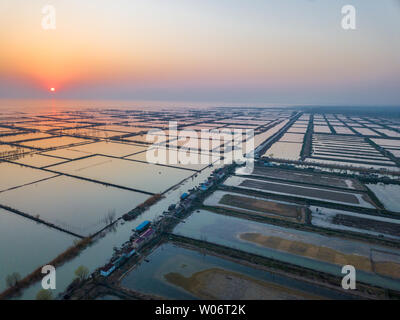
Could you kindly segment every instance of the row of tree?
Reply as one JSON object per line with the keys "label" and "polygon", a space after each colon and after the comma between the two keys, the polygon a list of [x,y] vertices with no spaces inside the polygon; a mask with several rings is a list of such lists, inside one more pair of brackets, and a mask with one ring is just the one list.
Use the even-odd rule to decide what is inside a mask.
{"label": "row of tree", "polygon": [[[78,279],[80,283],[84,281],[88,278],[89,274],[89,269],[82,265],[76,269],[74,273],[75,273],[76,279]],[[15,272],[6,277],[6,284],[8,288],[16,286],[21,279],[21,277],[19,273]],[[36,298],[38,300],[52,300],[53,298],[52,292],[49,290],[42,289],[37,293]]]}

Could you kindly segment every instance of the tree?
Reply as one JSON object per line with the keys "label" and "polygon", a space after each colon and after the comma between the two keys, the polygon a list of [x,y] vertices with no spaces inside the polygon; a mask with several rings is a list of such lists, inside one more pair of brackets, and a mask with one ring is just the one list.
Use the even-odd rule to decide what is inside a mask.
{"label": "tree", "polygon": [[37,293],[36,298],[36,300],[51,300],[53,299],[52,294],[52,292],[48,290],[42,289]]}
{"label": "tree", "polygon": [[113,210],[109,210],[107,214],[105,216],[103,221],[104,221],[106,225],[110,225],[115,219],[116,213],[114,208]]}
{"label": "tree", "polygon": [[7,287],[14,287],[21,279],[21,277],[19,273],[15,272],[6,277],[6,283]]}
{"label": "tree", "polygon": [[89,269],[86,267],[82,265],[75,270],[75,274],[78,278],[81,281],[86,280],[89,274]]}

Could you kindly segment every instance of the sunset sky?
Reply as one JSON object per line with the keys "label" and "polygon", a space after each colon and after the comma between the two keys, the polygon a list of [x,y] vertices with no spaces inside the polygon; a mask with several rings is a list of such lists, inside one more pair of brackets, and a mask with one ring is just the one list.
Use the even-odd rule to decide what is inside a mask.
{"label": "sunset sky", "polygon": [[[52,95],[65,99],[132,99],[241,102],[246,103],[254,102],[292,104],[359,104],[400,105],[400,1],[393,0],[132,0],[0,0],[0,98],[47,98]],[[357,10],[357,30],[346,31],[341,28],[341,7],[346,4],[353,4]],[[56,7],[56,30],[42,30],[42,7],[48,3]],[[50,93],[52,86],[57,92]]]}

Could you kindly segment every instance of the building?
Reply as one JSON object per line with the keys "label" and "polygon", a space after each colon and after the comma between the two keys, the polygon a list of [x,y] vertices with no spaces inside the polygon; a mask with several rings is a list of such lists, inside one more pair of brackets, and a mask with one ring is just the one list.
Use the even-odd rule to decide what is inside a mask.
{"label": "building", "polygon": [[134,231],[137,231],[135,232],[140,233],[146,230],[150,227],[151,223],[151,222],[147,220],[143,222],[138,226],[136,227]]}
{"label": "building", "polygon": [[116,268],[114,264],[110,263],[108,264],[101,269],[100,272],[101,276],[107,277],[114,271],[115,271]]}

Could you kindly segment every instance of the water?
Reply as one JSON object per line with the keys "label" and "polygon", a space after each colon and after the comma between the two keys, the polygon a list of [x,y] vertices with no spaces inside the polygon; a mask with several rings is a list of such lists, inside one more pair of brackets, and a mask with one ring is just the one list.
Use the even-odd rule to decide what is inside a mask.
{"label": "water", "polygon": [[[286,248],[272,249],[240,238],[241,234],[250,233],[259,234],[312,245],[325,248],[329,248],[346,255],[363,256],[368,259],[370,255],[371,249],[390,251],[400,254],[400,250],[389,249],[370,244],[360,242],[325,236],[313,233],[289,229],[228,216],[221,215],[204,210],[195,211],[184,223],[179,224],[174,230],[175,234],[206,241],[218,244],[248,252],[289,263],[339,276],[342,276],[341,271],[342,265],[335,264],[331,259],[322,257],[318,260],[301,254],[301,251],[297,254],[290,253]],[[367,272],[361,271],[357,264],[355,267],[359,270],[357,276],[360,281],[368,283],[398,290],[400,289],[400,281]]]}
{"label": "water", "polygon": [[[68,148],[67,151],[70,150],[82,153],[81,156],[97,154],[116,157],[123,157],[129,155],[135,154],[147,150],[147,147],[137,145],[133,144],[128,144],[109,142],[104,141],[100,142],[79,146],[76,146]],[[63,157],[65,155],[61,152],[66,149],[62,149],[57,155]]]}
{"label": "water", "polygon": [[75,144],[88,143],[93,142],[93,140],[76,138],[74,137],[70,137],[65,136],[61,137],[54,137],[47,139],[43,139],[24,142],[19,143],[20,145],[34,148],[39,149],[47,149],[54,148],[71,145],[71,144]]}
{"label": "water", "polygon": [[126,213],[149,198],[150,196],[144,194],[112,187],[108,187],[100,184],[64,176],[59,176],[47,180],[25,186],[1,193],[0,194],[0,203],[29,214],[33,216],[37,216],[46,221],[54,224],[62,228],[82,236],[87,236],[100,230],[106,226],[105,219],[108,213],[115,212],[115,219]]}
{"label": "water", "polygon": [[[174,167],[187,169],[190,170],[200,171],[206,168],[210,164],[215,162],[220,158],[216,156],[213,157],[211,153],[203,152],[200,153],[192,151],[178,151],[174,149],[170,148],[164,148],[160,147],[155,150],[148,153],[153,154],[155,159],[160,159],[159,163]],[[126,159],[148,162],[147,156],[147,151],[130,156],[126,157]],[[186,162],[183,164],[180,159],[187,160],[191,160]],[[201,161],[203,157],[206,161]],[[176,159],[173,158],[175,155]]]}
{"label": "water", "polygon": [[140,109],[152,110],[169,109],[186,109],[191,108],[204,109],[218,106],[225,107],[259,107],[282,108],[289,107],[293,105],[286,104],[254,103],[249,104],[243,103],[221,102],[175,101],[155,101],[147,100],[143,101],[137,100],[96,100],[50,99],[0,99],[0,110],[3,112],[12,111],[41,113],[56,112],[65,109],[78,109],[89,108],[106,109],[113,108],[137,110]]}
{"label": "water", "polygon": [[[157,218],[172,204],[178,202],[182,194],[205,180],[216,167],[206,169],[195,178],[187,180],[179,186],[168,192],[162,200],[152,206],[135,220],[129,222],[119,223],[116,228],[111,230],[100,237],[90,246],[81,252],[80,255],[62,265],[57,268],[57,285],[56,289],[53,293],[53,297],[64,291],[70,283],[74,280],[75,276],[74,272],[79,266],[84,265],[92,272],[97,268],[106,264],[112,256],[114,247],[120,247],[123,243],[127,241],[132,233],[132,229],[144,221],[149,220],[151,221]],[[40,282],[36,282],[28,288],[24,290],[22,295],[17,299],[35,299],[36,294],[41,288]]]}
{"label": "water", "polygon": [[76,176],[87,178],[120,186],[134,189],[152,193],[161,193],[165,191],[183,180],[188,178],[195,173],[191,171],[139,162],[102,156],[95,156],[49,167],[48,169],[58,172],[70,174]]}
{"label": "water", "polygon": [[[16,142],[20,141],[36,139],[47,138],[52,137],[51,135],[44,133],[39,132],[37,133],[33,133],[21,134],[5,136],[0,137],[0,141],[3,142]],[[1,135],[1,131],[0,133]]]}
{"label": "water", "polygon": [[[273,292],[271,298],[275,299],[284,298],[306,298],[312,296],[322,298],[331,298],[340,299],[348,296],[344,294],[292,279],[243,265],[214,256],[203,254],[197,251],[190,250],[168,243],[162,245],[147,257],[148,263],[144,262],[135,268],[122,279],[121,285],[127,288],[146,293],[165,297],[171,299],[196,299],[201,297],[192,292],[188,289],[168,281],[165,276],[172,273],[176,273],[186,278],[190,278],[194,274],[198,272],[214,268],[222,269],[240,274],[265,283],[271,283],[275,286],[282,286],[277,291]],[[232,292],[226,291],[221,298],[226,299]],[[286,290],[290,291],[294,289],[296,293],[293,292],[287,293]]]}
{"label": "water", "polygon": [[366,185],[377,197],[387,210],[396,212],[400,212],[400,185],[395,185],[379,183],[377,184],[368,184]]}
{"label": "water", "polygon": [[65,160],[58,158],[48,156],[39,154],[29,154],[14,160],[14,162],[31,166],[38,168],[40,168],[60,163],[64,161],[66,161]]}
{"label": "water", "polygon": [[19,186],[30,183],[40,180],[55,176],[55,174],[36,169],[31,168],[15,164],[10,163],[0,162],[0,191],[2,191]]}
{"label": "water", "polygon": [[4,210],[0,208],[0,292],[7,288],[5,281],[7,275],[15,272],[19,273],[22,278],[44,264],[48,262],[69,247],[73,245],[73,241],[77,238],[22,217]]}
{"label": "water", "polygon": [[[65,176],[54,177],[53,173],[6,163],[0,163],[0,175],[7,178],[0,180],[0,191],[13,187],[17,189],[0,192],[0,203],[6,203],[64,227],[74,229],[85,235],[97,231],[105,214],[110,210],[116,210],[118,217],[149,197],[144,192],[156,193],[175,188],[166,193],[166,197],[156,204],[134,221],[122,223],[99,236],[93,244],[72,260],[57,268],[57,288],[53,295],[63,291],[74,278],[74,271],[81,265],[85,265],[91,271],[105,264],[111,257],[114,245],[118,247],[128,239],[132,229],[144,220],[151,220],[160,216],[169,205],[178,201],[181,194],[204,180],[214,168],[205,168],[196,179],[193,175],[197,172],[178,168],[170,168],[132,161],[142,159],[146,148],[133,143],[95,142],[91,139],[84,139],[69,137],[55,137],[55,138],[26,142],[27,146],[34,146],[46,149],[50,147],[64,147],[71,143],[88,143],[81,146],[71,146],[58,150],[36,152],[45,155],[28,156],[15,161],[39,167],[50,164],[49,169],[69,174],[93,179],[143,191],[139,192],[129,191]],[[36,102],[32,101],[20,103],[18,108],[12,108],[14,102],[5,104],[0,100],[1,124],[15,124],[24,128],[35,129],[60,133],[62,128],[79,127],[101,123],[107,124],[95,138],[110,137],[119,131],[111,132],[108,136],[104,129],[120,130],[121,134],[137,131],[135,125],[146,125],[163,128],[168,122],[169,118],[190,115],[192,119],[184,118],[180,124],[194,124],[198,121],[197,113],[193,116],[189,110],[193,104],[146,104],[127,102],[121,102],[122,112],[109,110],[119,105],[111,101],[104,101],[98,104],[90,101],[77,102],[70,108],[71,100],[65,105],[59,101]],[[38,256],[37,266],[46,263],[66,249],[62,246],[47,255],[17,241],[18,249],[26,247],[29,252]],[[287,119],[288,112],[281,112],[277,115],[271,112],[267,115],[251,119],[242,119],[241,123],[268,124],[275,119]],[[159,110],[172,107],[177,111],[165,117],[161,114],[134,113],[128,112],[135,109]],[[55,235],[48,235],[42,231],[44,242],[58,242],[65,236],[69,236],[62,232],[50,229]],[[40,288],[40,283],[36,283],[23,292],[23,299],[33,299]],[[262,143],[282,125],[256,136],[258,144]],[[81,111],[82,106],[93,107],[90,112],[61,112],[65,106],[76,111]],[[56,164],[66,159],[75,159],[88,155],[88,158],[61,164]],[[14,247],[8,246],[4,256],[14,255]],[[203,116],[202,121],[216,120],[211,112],[209,119]],[[0,145],[0,152],[6,148],[14,148],[8,145]],[[196,109],[201,110],[208,107],[196,104]],[[2,128],[1,134],[10,132],[9,128]],[[228,125],[235,122],[228,119],[223,121]],[[23,230],[21,234],[31,235],[29,231]],[[131,127],[125,128],[126,121]],[[240,243],[250,244],[239,239]],[[185,167],[196,170],[197,167]],[[86,130],[89,137],[91,130]],[[3,243],[9,243],[6,238]],[[127,157],[119,159],[115,157]],[[24,218],[26,222],[32,222]]]}

